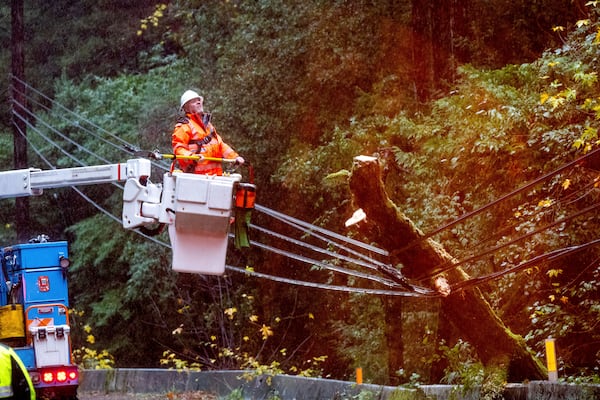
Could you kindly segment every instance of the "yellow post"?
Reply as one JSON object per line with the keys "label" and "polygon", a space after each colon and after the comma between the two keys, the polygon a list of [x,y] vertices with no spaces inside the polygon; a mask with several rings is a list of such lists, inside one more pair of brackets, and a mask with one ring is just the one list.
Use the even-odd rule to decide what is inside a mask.
{"label": "yellow post", "polygon": [[356,383],[358,384],[362,384],[363,382],[363,376],[362,369],[363,368],[359,367],[357,368],[356,369]]}
{"label": "yellow post", "polygon": [[548,378],[549,381],[556,382],[558,379],[557,367],[556,358],[555,339],[551,338],[545,340],[546,356],[547,360]]}

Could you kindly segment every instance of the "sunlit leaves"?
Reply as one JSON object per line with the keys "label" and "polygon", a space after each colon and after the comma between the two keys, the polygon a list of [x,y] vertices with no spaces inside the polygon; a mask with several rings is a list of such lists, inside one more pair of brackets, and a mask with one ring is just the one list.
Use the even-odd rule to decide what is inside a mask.
{"label": "sunlit leaves", "polygon": [[149,16],[145,18],[140,21],[140,29],[137,31],[137,35],[140,36],[151,26],[156,27],[158,26],[161,19],[164,15],[164,13],[167,8],[167,4],[157,4],[155,7],[154,12]]}
{"label": "sunlit leaves", "polygon": [[557,277],[564,272],[563,271],[562,269],[551,269],[547,271],[547,275],[551,278],[553,277]]}
{"label": "sunlit leaves", "polygon": [[583,27],[584,26],[590,25],[591,22],[590,19],[582,19],[584,20],[579,20],[576,22],[576,26],[579,28]]}
{"label": "sunlit leaves", "polygon": [[553,200],[551,199],[543,199],[538,202],[538,207],[545,208],[552,206],[553,202]]}
{"label": "sunlit leaves", "polygon": [[262,336],[263,341],[264,340],[268,340],[267,339],[274,334],[272,328],[263,324],[259,330]]}
{"label": "sunlit leaves", "polygon": [[595,72],[586,73],[582,71],[577,71],[574,75],[574,79],[575,81],[580,83],[584,86],[591,87],[593,84],[597,83],[598,79],[597,72],[593,71]]}
{"label": "sunlit leaves", "polygon": [[227,315],[228,319],[233,320],[235,313],[237,313],[237,308],[235,307],[231,307],[226,309],[225,308],[224,313]]}

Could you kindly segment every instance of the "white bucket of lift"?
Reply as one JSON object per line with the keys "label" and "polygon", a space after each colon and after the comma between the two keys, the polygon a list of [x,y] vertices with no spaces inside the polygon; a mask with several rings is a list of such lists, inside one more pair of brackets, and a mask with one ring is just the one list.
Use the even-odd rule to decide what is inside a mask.
{"label": "white bucket of lift", "polygon": [[175,177],[175,202],[174,206],[175,216],[174,222],[169,225],[169,233],[172,249],[172,267],[175,271],[201,274],[220,275],[224,273],[228,241],[228,236],[232,213],[234,184],[242,178],[238,175],[226,176],[212,176],[178,173]]}

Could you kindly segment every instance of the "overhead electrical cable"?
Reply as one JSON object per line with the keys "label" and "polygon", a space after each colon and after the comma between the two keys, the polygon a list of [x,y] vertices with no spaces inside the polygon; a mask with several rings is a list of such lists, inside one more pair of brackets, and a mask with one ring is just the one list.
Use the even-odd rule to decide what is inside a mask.
{"label": "overhead electrical cable", "polygon": [[528,238],[545,231],[557,225],[561,224],[585,214],[597,210],[600,205],[600,201],[590,206],[549,223],[506,242],[489,248],[476,254],[456,262],[447,262],[435,268],[435,273],[428,275],[424,278],[415,278],[418,280],[429,279],[444,272],[458,267],[467,263],[477,261],[490,254]]}
{"label": "overhead electrical cable", "polygon": [[89,120],[69,109],[53,99],[47,96],[27,83],[12,75],[11,74],[11,78],[16,79],[20,83],[24,84],[26,87],[49,101],[53,104],[58,106],[62,110],[76,117],[80,120],[84,121],[94,128],[105,133],[111,137],[115,140],[122,143],[122,145],[130,144],[128,142],[116,135],[105,129],[101,127]]}
{"label": "overhead electrical cable", "polygon": [[[119,151],[119,153],[131,154],[128,149],[134,147],[132,144],[111,132],[103,128],[86,118],[70,110],[60,103],[44,94],[26,83],[24,83],[26,87],[51,103],[52,105],[57,107],[76,118],[75,120],[68,119],[58,112],[58,115],[63,121],[70,122],[73,127],[81,130]],[[118,144],[111,142],[84,125],[80,123],[80,121],[102,132],[120,143]],[[28,100],[38,105],[49,112],[49,108],[26,93],[18,92],[23,94]],[[154,160],[150,160],[152,164],[157,167],[164,170],[168,170],[168,167]]]}
{"label": "overhead electrical cable", "polygon": [[[123,151],[122,146],[117,145],[110,141],[97,134],[83,125],[79,123],[79,120],[72,120],[66,117],[60,113],[55,114],[62,120],[71,124],[75,127],[93,136],[102,142],[118,150]],[[28,102],[33,103],[43,109],[48,113],[52,111],[52,108],[49,107],[41,102],[30,96],[31,97],[27,97]],[[59,106],[61,105],[57,102],[49,99],[53,105],[57,105]],[[25,93],[21,93],[25,96],[28,95]],[[36,117],[38,119],[42,118]]]}
{"label": "overhead electrical cable", "polygon": [[[564,198],[558,199],[556,204],[554,204],[549,207],[539,207],[539,210],[531,214],[530,218],[535,217],[539,217],[542,215],[552,211],[552,206],[566,206],[581,200],[587,196],[594,193],[596,189],[596,182],[591,182],[574,191]],[[524,222],[517,220],[517,221],[509,225],[504,226],[499,230],[493,233],[485,238],[473,243],[469,243],[469,248],[479,248],[489,241],[502,239],[509,232],[516,228]]]}
{"label": "overhead electrical cable", "polygon": [[[303,227],[310,231],[315,231],[352,245],[362,248],[366,250],[386,256],[390,254],[386,250],[358,241],[325,229],[320,227],[281,213],[263,206],[258,205],[257,210],[265,213],[283,221],[287,221]],[[333,246],[338,244],[333,242]]]}
{"label": "overhead electrical cable", "polygon": [[600,238],[586,243],[553,250],[553,251],[539,255],[529,260],[523,262],[513,267],[497,272],[488,274],[484,276],[469,279],[450,285],[453,291],[463,290],[470,287],[476,286],[518,271],[533,266],[541,261],[554,261],[570,254],[600,245]]}
{"label": "overhead electrical cable", "polygon": [[49,143],[55,147],[66,156],[71,159],[75,161],[81,165],[84,165],[84,163],[76,157],[71,154],[58,144],[38,129],[31,122],[24,118],[19,114],[14,114],[18,118],[25,123],[27,127],[39,135],[43,138]]}
{"label": "overhead electrical cable", "polygon": [[[328,246],[335,246],[366,261],[353,260],[350,256],[343,256],[338,253],[323,249],[328,256],[337,258],[345,262],[353,262],[358,265],[368,268],[369,263],[377,267],[381,271],[386,272],[385,268],[392,267],[350,248],[350,245],[358,247],[369,252],[388,257],[387,251],[335,233],[256,204],[255,209],[299,229],[304,233],[325,241]],[[425,235],[419,240],[424,240],[449,228],[470,217],[477,215],[502,201],[530,188],[552,176],[557,174],[590,156],[597,153],[600,149],[597,149],[563,166],[554,171],[526,184],[512,192],[476,210],[464,214],[457,219]],[[494,279],[522,268],[521,264],[512,268],[472,279],[468,281],[461,282],[453,286],[458,290]],[[331,269],[331,265],[325,262],[315,260],[283,250],[283,253],[278,253],[290,258],[323,268]],[[395,295],[418,296],[439,296],[434,290],[416,287],[417,291],[390,291]],[[567,249],[562,249],[537,257],[531,260],[556,259],[575,250],[575,246]],[[361,273],[351,276],[369,279],[381,284],[403,286],[397,282]],[[30,123],[26,124],[56,147],[61,148],[53,140],[43,134]],[[132,146],[117,136],[91,123],[95,127],[104,131],[109,135],[125,145]],[[349,290],[364,293],[366,289],[350,287],[339,287],[331,290]],[[314,287],[322,287],[329,286],[311,282],[298,281],[298,284]],[[358,272],[344,268],[335,267],[333,271],[346,274],[350,271],[353,275]],[[282,251],[254,241],[253,245],[261,246],[266,250]],[[52,102],[71,114],[78,115],[58,103]],[[62,152],[82,165],[85,165],[75,157]],[[286,280],[289,278],[272,277],[273,280]],[[343,241],[347,245],[342,245],[334,240]],[[121,151],[125,151],[122,147],[113,146]],[[585,245],[578,245],[577,249],[583,249]],[[490,253],[486,252],[478,255],[482,257]],[[27,110],[30,115],[36,118],[35,114]],[[229,268],[240,271],[236,267],[226,266]],[[82,146],[69,141],[78,148]],[[19,114],[17,118],[27,120]],[[71,140],[62,135],[57,133],[66,140]],[[415,244],[414,243],[406,246],[403,250]],[[35,89],[28,86],[33,90],[46,97]],[[297,239],[289,238],[293,243]],[[163,245],[169,246],[168,244],[158,241]],[[250,271],[242,270],[246,275]],[[86,201],[94,202],[89,197]],[[114,221],[121,221],[113,216]],[[160,165],[164,169],[168,169],[164,166]],[[94,154],[86,149],[88,153]],[[475,254],[470,257],[479,256]],[[52,131],[57,131],[50,127]],[[386,292],[385,290],[377,293]]]}
{"label": "overhead electrical cable", "polygon": [[550,172],[543,175],[496,199],[491,202],[486,204],[475,210],[468,212],[432,231],[425,234],[417,240],[415,240],[399,250],[399,252],[403,252],[452,227],[467,219],[475,216],[487,210],[508,199],[513,197],[558,174],[565,170],[574,166],[591,157],[600,153],[600,147],[599,147],[561,166]]}
{"label": "overhead electrical cable", "polygon": [[335,266],[300,255],[281,249],[261,243],[251,240],[250,244],[259,248],[267,250],[276,254],[284,255],[286,257],[324,269],[345,274],[349,276],[370,280],[391,287],[396,287],[400,285],[392,281],[372,275],[359,272],[345,268]]}
{"label": "overhead electrical cable", "polygon": [[308,249],[328,256],[337,258],[343,261],[346,261],[366,268],[371,269],[377,270],[377,266],[366,262],[342,255],[320,247],[309,244],[304,242],[276,232],[270,230],[256,225],[251,223],[249,226],[252,229],[257,231],[282,240]]}
{"label": "overhead electrical cable", "polygon": [[[337,247],[378,266],[386,267],[389,265],[357,251],[332,240],[333,239],[326,237],[329,235],[347,243],[354,244],[359,243],[363,246],[367,246],[373,249],[377,249],[380,254],[387,253],[386,251],[340,235],[325,229],[280,213],[263,206],[256,204],[255,209],[260,212],[273,217],[301,231],[306,234],[324,241],[326,244]],[[314,231],[323,233],[325,235],[320,235]]]}
{"label": "overhead electrical cable", "polygon": [[[388,280],[334,266],[291,253],[263,245],[257,242],[253,242],[253,245],[268,249],[279,254],[283,254],[290,258],[314,265],[319,267],[359,278],[368,279],[387,286],[392,287],[399,286],[395,283]],[[49,143],[63,152],[68,157],[75,161],[81,166],[87,165],[66,151],[57,143],[44,134],[34,125],[27,121],[26,122],[29,128],[42,137]],[[71,186],[81,197],[107,216],[119,224],[123,223],[120,219],[99,205],[75,186]],[[26,137],[29,144],[36,154],[52,169],[57,169],[48,159],[44,157],[39,149]],[[364,289],[352,287],[345,287],[338,286],[335,290],[348,290],[361,293],[366,293],[373,289]],[[322,284],[287,279],[290,281],[295,281],[297,285],[318,287]],[[170,248],[171,246],[164,242],[155,239],[138,231],[135,231],[139,234],[154,241],[156,243]],[[416,293],[408,292],[402,292],[406,295],[416,295]],[[60,133],[59,135],[64,139],[70,140]],[[22,116],[17,114],[18,118],[25,120]],[[278,280],[283,279],[279,277],[271,277]],[[333,284],[328,287],[334,288]],[[399,291],[394,294],[400,295]],[[265,273],[260,275],[267,276]]]}
{"label": "overhead electrical cable", "polygon": [[228,269],[239,273],[283,283],[294,285],[328,290],[362,294],[391,296],[414,297],[423,297],[423,295],[415,292],[397,291],[392,290],[372,289],[343,286],[339,286],[328,284],[322,284],[302,281],[269,275],[262,273],[227,265]]}
{"label": "overhead electrical cable", "polygon": [[255,229],[259,231],[288,242],[311,250],[319,253],[326,254],[339,260],[349,262],[367,268],[376,270],[392,278],[392,282],[399,284],[403,287],[424,292],[427,291],[425,289],[416,287],[416,285],[411,284],[406,278],[402,276],[401,272],[390,265],[379,263],[376,265],[370,264],[363,261],[346,256],[339,253],[308,244],[299,240],[266,229],[252,224],[250,224],[250,229]]}

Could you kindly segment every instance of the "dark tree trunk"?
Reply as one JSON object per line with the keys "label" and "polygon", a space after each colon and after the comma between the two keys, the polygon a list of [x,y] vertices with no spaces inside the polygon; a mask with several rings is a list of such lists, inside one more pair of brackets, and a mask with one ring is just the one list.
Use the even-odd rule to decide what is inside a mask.
{"label": "dark tree trunk", "polygon": [[413,6],[411,19],[412,31],[412,63],[414,70],[413,76],[416,100],[420,103],[424,103],[430,98],[433,91],[433,83],[435,78],[433,54],[433,44],[432,40],[433,34],[433,10],[435,6],[433,0],[413,0]]}
{"label": "dark tree trunk", "polygon": [[[395,257],[394,263],[399,262],[404,266],[402,270],[405,277],[409,279],[419,276],[432,276],[431,286],[434,287],[434,279],[441,277],[453,283],[467,279],[468,275],[458,266],[440,275],[440,265],[456,262],[440,244],[431,239],[422,240],[423,234],[396,206],[387,196],[381,176],[381,168],[376,158],[356,158],[349,182],[356,206],[364,210],[370,224],[377,226],[377,235],[374,239]],[[524,339],[512,332],[495,313],[478,288],[474,287],[457,293],[450,293],[441,300],[441,318],[445,319],[461,333],[461,337],[475,347],[479,357],[487,368],[501,368],[507,372],[510,380],[519,381],[530,379],[545,379],[546,375],[544,366],[527,348]],[[387,337],[393,347],[398,338]]]}
{"label": "dark tree trunk", "polygon": [[396,340],[386,340],[388,344],[388,368],[389,380],[388,384],[395,386],[401,384],[400,377],[395,374],[404,364],[403,353],[404,349],[404,345],[403,341],[398,339],[402,338],[402,299],[396,296],[391,296],[382,300],[385,314],[385,338],[396,338]]}
{"label": "dark tree trunk", "polygon": [[[14,113],[24,116],[23,107],[26,103],[24,79],[24,7],[23,0],[12,0],[11,7],[11,31],[12,83],[11,81],[12,88],[13,132],[14,150],[13,154],[14,160],[14,169],[21,169],[27,168],[27,157],[26,124],[24,120],[15,116]],[[29,239],[29,200],[25,197],[20,197],[15,200],[15,222],[18,240],[23,242]]]}
{"label": "dark tree trunk", "polygon": [[456,0],[413,0],[412,5],[411,23],[412,31],[412,55],[414,72],[413,76],[417,101],[424,103],[433,98],[438,91],[448,89],[455,80],[458,56],[456,45],[462,22],[464,3]]}

